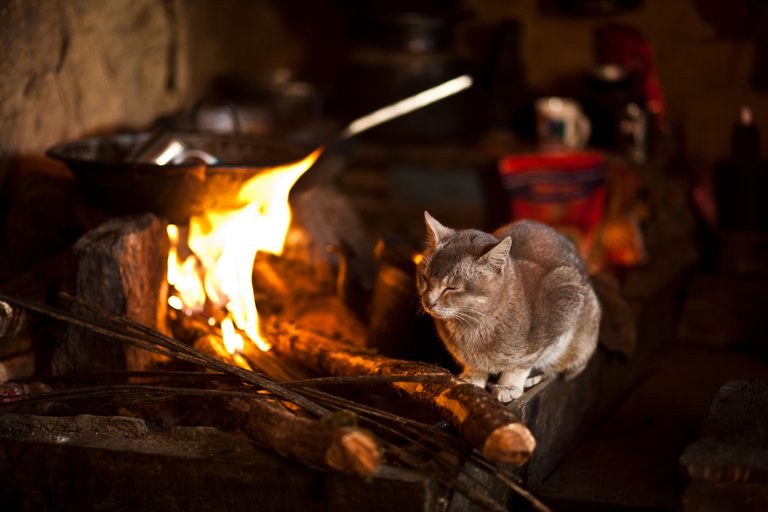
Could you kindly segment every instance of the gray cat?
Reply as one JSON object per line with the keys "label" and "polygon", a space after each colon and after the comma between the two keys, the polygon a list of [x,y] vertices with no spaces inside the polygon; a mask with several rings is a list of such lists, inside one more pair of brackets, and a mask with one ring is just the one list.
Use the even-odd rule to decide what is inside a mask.
{"label": "gray cat", "polygon": [[[492,394],[504,403],[520,397],[524,389],[546,377],[561,372],[568,378],[576,375],[584,369],[597,344],[601,310],[587,273],[576,249],[570,241],[546,225],[527,220],[513,222],[491,234],[476,230],[454,230],[442,225],[425,211],[429,247],[417,269],[417,285],[423,308],[434,318],[439,335],[451,353],[465,367],[460,378],[484,388],[490,374],[499,374],[498,383],[492,387]],[[532,371],[540,376],[529,378]]]}

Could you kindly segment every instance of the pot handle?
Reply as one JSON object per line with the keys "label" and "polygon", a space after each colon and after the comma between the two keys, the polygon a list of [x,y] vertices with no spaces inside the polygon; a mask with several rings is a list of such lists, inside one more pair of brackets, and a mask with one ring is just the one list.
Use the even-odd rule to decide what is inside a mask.
{"label": "pot handle", "polygon": [[236,106],[232,102],[224,100],[218,100],[208,97],[203,97],[194,104],[190,114],[193,131],[200,132],[200,123],[201,113],[204,108],[212,106],[223,106],[228,112],[230,117],[232,129],[230,135],[241,135],[242,125]]}

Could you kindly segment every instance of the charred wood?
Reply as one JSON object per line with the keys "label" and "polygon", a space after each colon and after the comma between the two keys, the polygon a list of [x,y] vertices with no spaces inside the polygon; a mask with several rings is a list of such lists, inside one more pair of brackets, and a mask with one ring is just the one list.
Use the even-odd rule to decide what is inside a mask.
{"label": "charred wood", "polygon": [[281,381],[293,380],[302,378],[306,375],[278,358],[271,352],[263,352],[253,343],[246,341],[241,352],[234,356],[224,349],[220,327],[210,325],[199,316],[189,316],[177,310],[172,309],[169,314],[171,328],[175,337],[184,342],[191,344],[200,351],[239,367],[259,371]]}
{"label": "charred wood", "polygon": [[381,463],[381,452],[377,443],[368,433],[354,427],[333,425],[333,421],[323,421],[297,416],[276,399],[233,400],[229,408],[237,416],[240,429],[254,439],[267,445],[281,454],[312,466],[365,476],[374,475]]}
{"label": "charred wood", "polygon": [[248,363],[242,356],[236,353],[232,354],[227,351],[220,337],[213,334],[209,334],[199,338],[194,344],[195,349],[210,356],[217,358],[232,365],[249,370],[253,370]]}
{"label": "charred wood", "polygon": [[333,286],[328,286],[318,282],[311,269],[307,268],[303,263],[293,260],[261,254],[257,256],[254,268],[254,287],[256,291],[256,301],[263,316],[276,315],[300,325],[311,325],[314,330],[322,332],[332,337],[339,336],[358,346],[365,346],[368,330],[360,320],[335,293]]}

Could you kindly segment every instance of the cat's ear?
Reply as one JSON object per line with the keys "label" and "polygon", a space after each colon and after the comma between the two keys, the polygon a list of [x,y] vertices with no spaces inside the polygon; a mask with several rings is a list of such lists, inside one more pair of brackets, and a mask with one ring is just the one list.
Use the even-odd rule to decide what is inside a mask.
{"label": "cat's ear", "polygon": [[425,211],[424,214],[427,231],[427,236],[431,245],[434,245],[454,232],[454,230],[443,225],[428,213],[430,212]]}
{"label": "cat's ear", "polygon": [[512,241],[510,237],[506,237],[480,257],[480,261],[488,265],[496,271],[500,271],[508,260],[508,256]]}

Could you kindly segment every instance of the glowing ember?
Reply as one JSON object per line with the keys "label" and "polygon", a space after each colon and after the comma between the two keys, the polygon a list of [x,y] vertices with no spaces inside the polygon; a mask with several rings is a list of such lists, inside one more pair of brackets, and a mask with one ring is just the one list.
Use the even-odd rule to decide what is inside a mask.
{"label": "glowing ember", "polygon": [[323,150],[319,149],[299,162],[266,170],[250,179],[239,191],[238,200],[247,205],[239,210],[207,212],[203,215],[191,218],[187,244],[194,254],[180,263],[177,250],[179,234],[176,226],[169,226],[168,233],[172,248],[169,253],[168,282],[174,286],[180,300],[170,299],[171,306],[186,311],[202,312],[206,299],[216,307],[229,312],[221,325],[225,345],[231,354],[242,348],[242,337],[233,326],[242,331],[262,350],[269,350],[270,346],[259,333],[259,318],[254,299],[251,276],[256,252],[265,251],[278,255],[282,252],[291,217],[288,195],[293,185],[314,163]]}

